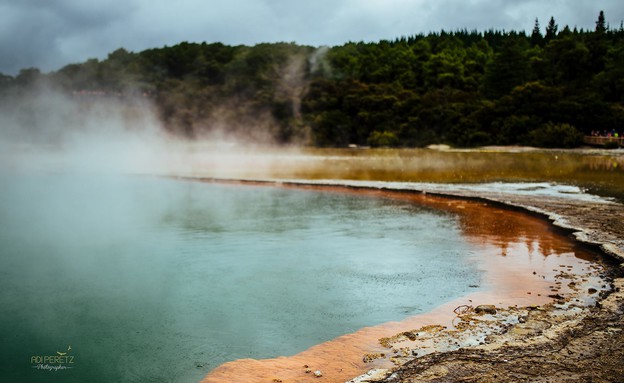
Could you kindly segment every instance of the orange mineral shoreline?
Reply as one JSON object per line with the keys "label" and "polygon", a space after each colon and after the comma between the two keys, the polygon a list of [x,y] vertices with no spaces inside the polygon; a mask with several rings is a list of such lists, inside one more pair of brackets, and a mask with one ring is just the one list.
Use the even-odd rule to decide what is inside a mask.
{"label": "orange mineral shoreline", "polygon": [[[323,382],[342,383],[376,368],[392,368],[408,355],[421,355],[435,351],[442,351],[482,342],[490,325],[467,332],[458,328],[457,310],[482,305],[493,305],[498,309],[542,305],[552,302],[554,298],[567,297],[581,305],[587,297],[577,292],[595,288],[594,295],[604,287],[597,271],[601,268],[594,263],[597,255],[580,246],[544,220],[522,212],[502,208],[486,202],[444,198],[419,193],[387,191],[328,186],[282,185],[282,187],[292,187],[336,193],[352,193],[357,195],[408,201],[417,205],[450,213],[456,216],[464,239],[475,247],[474,260],[485,273],[481,286],[476,286],[463,297],[440,305],[432,311],[407,318],[399,322],[390,322],[362,329],[315,346],[293,356],[261,360],[243,359],[225,363],[209,373],[201,382],[234,382],[258,383],[285,382],[300,383],[313,381],[318,370]],[[500,322],[517,320],[512,311],[504,310],[506,314],[502,316],[487,315],[476,322]],[[255,185],[276,186],[270,183],[247,183]]]}

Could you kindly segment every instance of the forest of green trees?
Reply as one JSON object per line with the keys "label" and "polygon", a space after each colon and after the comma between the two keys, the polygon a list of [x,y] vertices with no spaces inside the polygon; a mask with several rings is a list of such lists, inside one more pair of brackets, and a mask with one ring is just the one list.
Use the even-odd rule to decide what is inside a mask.
{"label": "forest of green trees", "polygon": [[260,44],[252,47],[183,42],[175,46],[151,49],[135,53],[118,48],[104,60],[91,59],[83,63],[68,65],[55,72],[42,73],[36,68],[24,69],[16,76],[0,75],[0,97],[11,97],[42,81],[84,102],[94,102],[103,97],[146,97],[153,103],[166,128],[175,133],[193,138],[217,129],[253,138],[259,129],[279,143],[300,143],[318,146],[345,146],[349,144],[398,147],[419,147],[434,143],[445,143],[456,146],[507,145],[516,144],[546,147],[574,147],[581,144],[583,136],[595,131],[622,132],[624,128],[624,29],[607,26],[602,11],[591,31],[558,26],[554,18],[543,28],[537,19],[532,33],[509,31],[445,31],[376,42],[350,42],[340,46],[319,48],[288,43]]}

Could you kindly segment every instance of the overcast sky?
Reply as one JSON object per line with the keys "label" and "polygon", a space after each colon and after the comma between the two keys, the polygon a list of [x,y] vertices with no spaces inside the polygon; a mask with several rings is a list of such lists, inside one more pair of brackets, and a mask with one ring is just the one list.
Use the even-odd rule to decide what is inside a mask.
{"label": "overcast sky", "polygon": [[133,51],[176,44],[182,41],[197,42],[217,42],[252,45],[261,42],[291,41],[315,46],[326,45],[340,45],[349,41],[374,41],[444,29],[451,30],[462,28],[485,30],[491,28],[502,29],[531,30],[537,16],[543,28],[552,15],[561,27],[567,25],[593,29],[600,10],[604,10],[611,27],[619,27],[624,17],[624,0],[0,0],[0,73],[15,75],[21,68],[37,67],[46,72],[56,70],[69,63],[82,62],[89,58],[103,59],[110,52],[120,47]]}

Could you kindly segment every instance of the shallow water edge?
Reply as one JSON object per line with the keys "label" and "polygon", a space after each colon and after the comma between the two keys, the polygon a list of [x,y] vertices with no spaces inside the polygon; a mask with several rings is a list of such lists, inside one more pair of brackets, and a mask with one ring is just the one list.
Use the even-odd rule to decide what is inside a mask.
{"label": "shallow water edge", "polygon": [[193,177],[175,176],[171,178],[194,180],[206,182],[227,182],[263,184],[281,186],[313,186],[328,187],[337,186],[359,190],[371,190],[405,192],[455,199],[489,202],[508,209],[515,209],[544,218],[557,227],[572,234],[578,241],[603,252],[618,262],[624,262],[624,219],[624,204],[612,198],[598,196],[586,193],[579,187],[553,183],[536,182],[522,182],[518,183],[498,182],[486,184],[450,184],[411,182],[344,180],[326,179],[313,180],[309,179],[240,179],[205,177]]}

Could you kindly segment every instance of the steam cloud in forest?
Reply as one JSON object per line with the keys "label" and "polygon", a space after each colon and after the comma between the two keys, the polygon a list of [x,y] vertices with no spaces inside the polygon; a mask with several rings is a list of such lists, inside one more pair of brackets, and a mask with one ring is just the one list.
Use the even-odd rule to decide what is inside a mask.
{"label": "steam cloud in forest", "polygon": [[[283,160],[271,148],[274,142],[275,122],[269,112],[250,111],[243,115],[233,104],[233,100],[226,100],[212,111],[208,118],[198,123],[197,132],[192,138],[185,137],[178,132],[172,132],[165,127],[150,99],[130,90],[127,94],[91,94],[87,92],[69,93],[43,81],[22,90],[17,97],[7,98],[0,106],[0,172],[43,172],[150,174],[198,174],[224,177],[245,175],[249,171],[268,172]],[[305,58],[295,56],[287,65],[277,91],[292,102],[293,108],[299,108],[301,98],[306,89],[302,73]],[[297,149],[293,147],[285,151],[296,155]]]}

